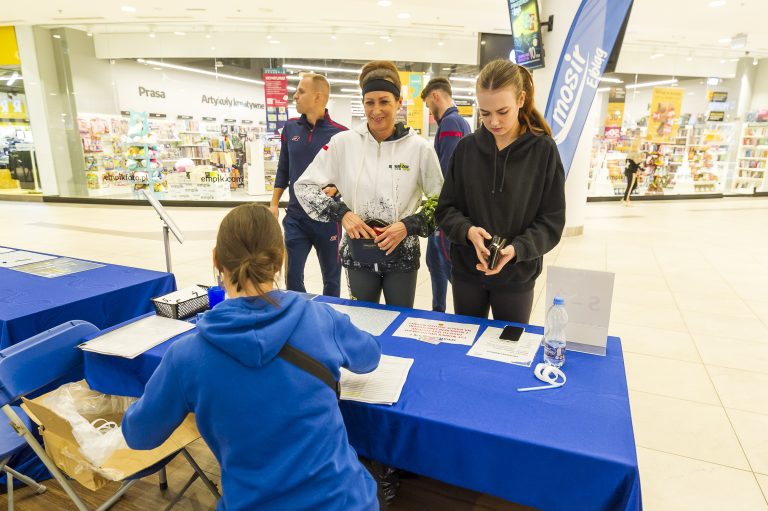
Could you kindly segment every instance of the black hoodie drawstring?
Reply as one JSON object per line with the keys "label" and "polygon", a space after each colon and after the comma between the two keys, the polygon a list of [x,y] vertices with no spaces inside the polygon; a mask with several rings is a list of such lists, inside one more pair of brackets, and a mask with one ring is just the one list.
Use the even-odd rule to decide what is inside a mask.
{"label": "black hoodie drawstring", "polygon": [[[498,155],[498,149],[494,142],[494,151],[495,149],[494,158],[494,172],[492,186],[492,194],[495,194],[495,186],[497,175],[497,167],[496,163]],[[502,169],[502,177],[501,184],[499,190],[500,193],[503,192],[503,188],[506,175],[505,170],[509,155],[511,151],[507,147],[507,152]]]}

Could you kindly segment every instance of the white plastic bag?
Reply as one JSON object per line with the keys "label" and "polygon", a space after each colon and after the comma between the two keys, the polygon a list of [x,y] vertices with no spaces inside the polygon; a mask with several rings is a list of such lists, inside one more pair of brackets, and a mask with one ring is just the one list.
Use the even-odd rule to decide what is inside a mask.
{"label": "white plastic bag", "polygon": [[120,427],[114,420],[109,420],[105,417],[116,418],[121,417],[135,399],[126,397],[101,394],[92,390],[83,382],[77,382],[64,385],[49,395],[46,399],[46,404],[72,426],[73,435],[77,441],[83,456],[97,467],[101,466],[117,449],[128,449]]}

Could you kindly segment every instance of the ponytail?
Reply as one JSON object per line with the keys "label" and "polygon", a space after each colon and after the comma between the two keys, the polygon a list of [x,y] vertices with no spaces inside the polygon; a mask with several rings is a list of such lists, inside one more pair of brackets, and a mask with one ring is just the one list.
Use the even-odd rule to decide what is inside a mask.
{"label": "ponytail", "polygon": [[552,133],[551,129],[541,113],[534,107],[534,86],[532,74],[528,69],[522,66],[517,66],[521,72],[522,78],[522,89],[525,93],[525,100],[523,105],[519,111],[518,118],[520,125],[525,127],[521,132],[530,131],[536,135],[546,134],[551,137]]}

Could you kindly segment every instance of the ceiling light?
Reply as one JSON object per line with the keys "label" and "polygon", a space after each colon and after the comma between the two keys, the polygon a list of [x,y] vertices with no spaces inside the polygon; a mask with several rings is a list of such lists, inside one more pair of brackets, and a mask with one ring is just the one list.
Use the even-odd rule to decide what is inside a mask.
{"label": "ceiling light", "polygon": [[718,40],[718,43],[723,44],[727,44],[731,43],[732,39],[731,37],[723,37]]}
{"label": "ceiling light", "polygon": [[362,90],[358,88],[359,89],[347,88],[340,88],[340,91],[343,92],[348,93],[352,93],[361,94],[362,92]]}
{"label": "ceiling light", "polygon": [[444,41],[441,40],[437,42],[438,47],[439,46],[443,46],[445,44]]}
{"label": "ceiling light", "polygon": [[709,3],[709,7],[715,8],[724,6],[726,3],[726,1],[724,0],[714,0],[710,2]]}
{"label": "ceiling light", "polygon": [[329,97],[334,98],[346,98],[359,99],[359,95],[341,94],[330,94]]}
{"label": "ceiling light", "polygon": [[290,91],[296,91],[296,87],[292,86],[287,86],[287,90]]}
{"label": "ceiling light", "polygon": [[138,58],[137,61],[139,63],[144,63],[146,62],[145,59],[141,58]]}
{"label": "ceiling light", "polygon": [[655,59],[660,58],[666,56],[662,53],[658,52],[653,54],[650,56],[651,59]]}
{"label": "ceiling light", "polygon": [[175,31],[174,34],[178,36],[184,36],[186,35],[185,32],[179,31]]}
{"label": "ceiling light", "polygon": [[747,37],[745,33],[740,33],[734,36],[730,44],[732,49],[740,49],[745,47],[747,42]]}
{"label": "ceiling light", "polygon": [[372,41],[366,41],[365,44],[371,46],[376,44]]}
{"label": "ceiling light", "polygon": [[266,37],[266,39],[272,39],[273,36],[271,34],[267,34]]}
{"label": "ceiling light", "polygon": [[14,72],[8,80],[7,79],[6,85],[9,87],[13,85],[19,78],[20,76],[18,72]]}
{"label": "ceiling light", "polygon": [[334,34],[333,34],[329,37],[333,40],[336,40],[337,38],[338,37]]}
{"label": "ceiling light", "polygon": [[678,80],[676,79],[667,79],[669,80],[664,80],[649,82],[634,84],[630,84],[625,86],[626,89],[635,89],[655,86],[666,85],[672,85],[677,84]]}
{"label": "ceiling light", "polygon": [[154,38],[156,37],[156,33],[154,32],[150,32],[148,35],[149,38]]}
{"label": "ceiling light", "polygon": [[151,69],[159,71],[163,69],[159,67],[154,67]]}
{"label": "ceiling light", "polygon": [[309,69],[328,72],[335,72],[346,73],[359,74],[361,70],[360,68],[355,69],[349,68],[343,68],[325,67],[305,64],[291,63],[286,63],[281,66],[287,69],[292,69],[309,70]]}
{"label": "ceiling light", "polygon": [[707,85],[712,86],[718,85],[720,83],[720,79],[715,77],[711,77],[707,79]]}
{"label": "ceiling light", "polygon": [[53,34],[53,36],[52,37],[56,39],[60,39],[61,37],[61,35],[57,34]]}
{"label": "ceiling light", "polygon": [[613,83],[624,83],[623,80],[617,78],[607,77],[602,77],[598,80],[602,82]]}
{"label": "ceiling light", "polygon": [[120,7],[121,11],[125,12],[130,13],[136,12],[137,9],[134,7],[126,5]]}
{"label": "ceiling light", "polygon": [[450,80],[453,81],[461,82],[474,83],[476,82],[476,78],[472,77],[451,77]]}
{"label": "ceiling light", "polygon": [[383,7],[388,7],[392,5],[392,1],[390,0],[379,0],[377,3],[378,6]]}
{"label": "ceiling light", "polygon": [[398,18],[401,19],[408,19],[412,16],[410,14],[405,12],[402,12],[398,14]]}
{"label": "ceiling light", "polygon": [[732,58],[728,60],[731,62],[738,62],[739,59],[737,58]]}
{"label": "ceiling light", "polygon": [[457,99],[472,100],[474,100],[477,99],[471,96],[453,95],[452,94],[452,98]]}
{"label": "ceiling light", "polygon": [[263,85],[264,81],[220,73],[200,69],[152,60],[137,59],[137,61],[154,66],[172,69],[211,76],[219,78],[258,84]]}
{"label": "ceiling light", "polygon": [[205,38],[210,39],[212,37],[210,33],[206,33],[205,36]]}
{"label": "ceiling light", "polygon": [[275,39],[270,39],[269,42],[271,44],[280,44],[280,41]]}
{"label": "ceiling light", "polygon": [[92,31],[89,28],[86,33],[86,34],[88,37],[92,37],[93,35]]}
{"label": "ceiling light", "polygon": [[755,66],[758,65],[758,59],[755,57],[754,56],[752,64]]}
{"label": "ceiling light", "polygon": [[720,62],[720,64],[722,64],[726,63],[726,60],[725,59],[721,59]]}
{"label": "ceiling light", "polygon": [[686,59],[687,62],[691,62],[693,59],[694,58],[690,56],[689,55]]}

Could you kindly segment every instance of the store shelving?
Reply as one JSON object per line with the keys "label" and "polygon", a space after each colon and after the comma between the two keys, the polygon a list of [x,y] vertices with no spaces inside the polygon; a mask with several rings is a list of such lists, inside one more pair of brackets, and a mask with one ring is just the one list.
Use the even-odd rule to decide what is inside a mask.
{"label": "store shelving", "polygon": [[768,165],[768,123],[748,123],[743,125],[731,191],[738,193],[752,193],[756,191],[768,191],[768,173],[766,169]]}

